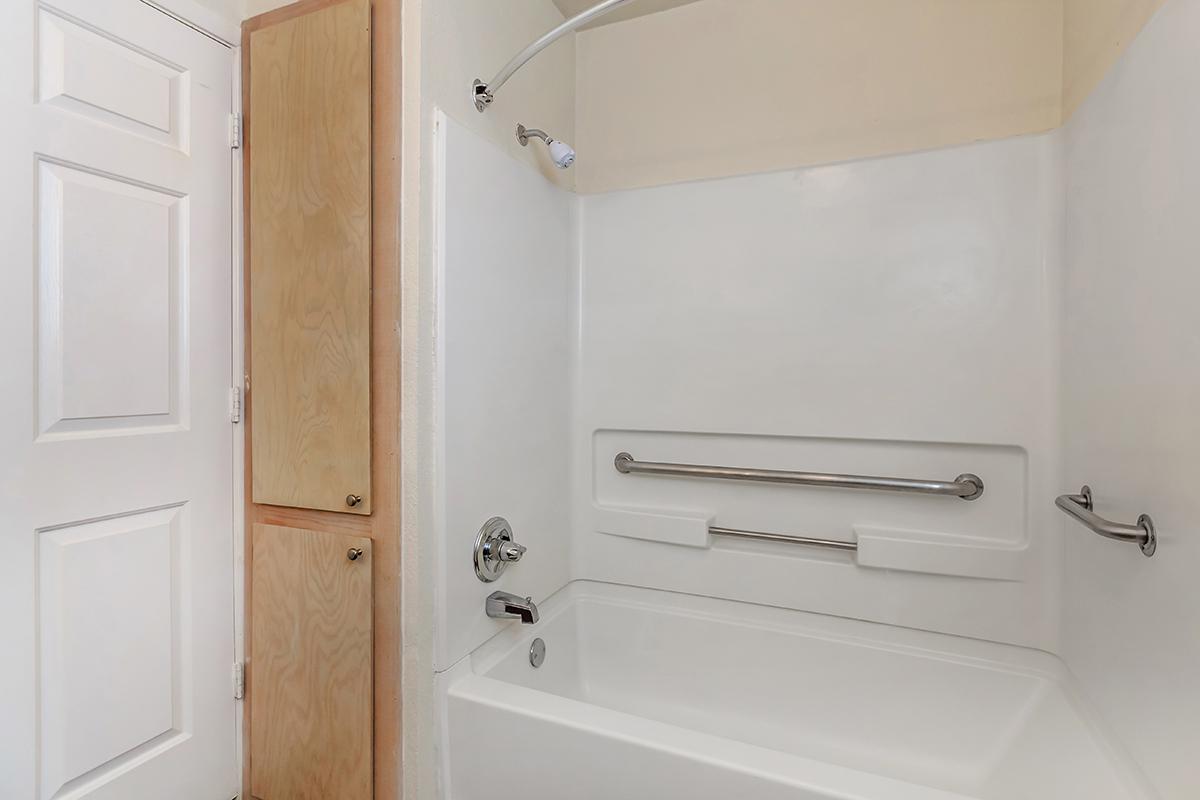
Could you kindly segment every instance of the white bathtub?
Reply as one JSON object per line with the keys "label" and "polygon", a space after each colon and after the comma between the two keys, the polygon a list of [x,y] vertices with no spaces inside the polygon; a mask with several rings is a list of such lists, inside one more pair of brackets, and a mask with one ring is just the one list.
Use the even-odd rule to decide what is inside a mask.
{"label": "white bathtub", "polygon": [[[1058,659],[1043,653],[961,638],[759,606],[604,584],[576,582],[543,604],[540,624],[522,627],[515,624],[440,677],[444,734],[443,783],[446,800],[811,800],[833,798],[892,800],[979,798],[986,800],[1103,800],[1147,797],[1135,772],[1102,735]],[[531,667],[527,652],[534,637],[543,637],[548,651],[542,668]]]}

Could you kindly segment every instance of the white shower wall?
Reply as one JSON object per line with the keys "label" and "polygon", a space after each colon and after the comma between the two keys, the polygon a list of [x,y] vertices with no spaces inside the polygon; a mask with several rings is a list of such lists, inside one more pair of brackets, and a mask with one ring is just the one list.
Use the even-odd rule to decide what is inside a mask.
{"label": "white shower wall", "polygon": [[[490,143],[440,115],[438,173],[437,464],[437,669],[443,670],[508,624],[483,616],[484,598],[496,588],[542,599],[573,579],[592,579],[770,604],[1054,650],[1061,540],[1052,500],[1057,491],[1057,340],[1060,173],[1054,137],[1041,136],[787,172],[581,197],[561,191]],[[980,500],[628,476],[614,471],[612,457],[625,449],[642,459],[951,480],[963,472],[978,473],[987,486]],[[470,565],[470,545],[479,526],[492,515],[506,516],[529,554],[494,585],[478,582]],[[857,557],[786,545],[709,539],[707,524],[859,541]]]}
{"label": "white shower wall", "polygon": [[1200,257],[1200,0],[1169,0],[1065,129],[1067,200],[1063,366],[1064,492],[1091,484],[1100,514],[1125,522],[1150,513],[1159,537],[1158,553],[1148,560],[1133,546],[1102,540],[1072,521],[1065,520],[1064,657],[1107,720],[1126,743],[1164,798],[1183,800],[1200,796],[1200,689],[1200,535],[1200,380],[1200,335],[1197,331]]}
{"label": "white shower wall", "polygon": [[[436,507],[433,517],[437,541],[435,669],[444,669],[509,624],[483,614],[486,595],[498,589],[542,599],[567,582],[570,533],[568,465],[569,431],[569,268],[573,196],[459,124],[438,113],[436,280],[437,284],[436,385]],[[495,583],[480,583],[472,567],[472,546],[478,529],[493,515],[508,519],[517,540],[530,550]]]}
{"label": "white shower wall", "polygon": [[[1057,283],[1061,206],[1058,153],[1053,136],[1039,136],[816,168],[581,197],[580,312],[575,352],[578,386],[573,442],[575,518],[572,575],[848,616],[1051,649],[1055,647],[1060,544],[1052,500],[1057,491]],[[611,459],[625,449],[640,459],[951,480],[961,472],[979,473],[988,488],[979,500],[627,476],[615,472]],[[707,524],[860,541],[859,560],[795,546],[708,540]]]}

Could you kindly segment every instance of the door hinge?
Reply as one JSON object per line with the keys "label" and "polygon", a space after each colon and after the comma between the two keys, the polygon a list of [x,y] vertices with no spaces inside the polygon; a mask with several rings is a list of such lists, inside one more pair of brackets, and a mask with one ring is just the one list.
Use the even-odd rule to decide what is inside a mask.
{"label": "door hinge", "polygon": [[244,662],[238,662],[233,665],[233,696],[235,700],[240,700],[244,699],[245,693],[245,667]]}
{"label": "door hinge", "polygon": [[236,386],[230,388],[230,418],[232,423],[236,424],[241,421],[242,403],[242,395],[241,388]]}
{"label": "door hinge", "polygon": [[231,113],[229,120],[230,143],[231,149],[239,149],[242,145],[242,115],[239,113]]}

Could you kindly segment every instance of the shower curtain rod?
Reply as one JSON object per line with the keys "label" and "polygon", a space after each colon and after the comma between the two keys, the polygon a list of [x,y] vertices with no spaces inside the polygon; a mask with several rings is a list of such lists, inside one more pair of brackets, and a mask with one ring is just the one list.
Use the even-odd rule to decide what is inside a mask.
{"label": "shower curtain rod", "polygon": [[477,110],[482,113],[493,102],[495,93],[502,87],[504,83],[526,63],[547,47],[566,34],[572,32],[593,20],[633,0],[605,0],[569,19],[533,42],[509,61],[491,81],[485,83],[478,79],[473,82],[472,95]]}

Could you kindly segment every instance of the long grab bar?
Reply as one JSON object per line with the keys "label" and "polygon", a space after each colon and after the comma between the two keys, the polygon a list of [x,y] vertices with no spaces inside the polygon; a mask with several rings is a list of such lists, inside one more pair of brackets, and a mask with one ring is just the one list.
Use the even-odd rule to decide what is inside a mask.
{"label": "long grab bar", "polygon": [[954,496],[970,501],[979,498],[984,492],[983,480],[975,474],[964,473],[951,482],[928,480],[759,469],[637,461],[626,451],[615,456],[614,465],[618,472],[625,474],[647,474],[830,487],[874,490],[949,496]]}
{"label": "long grab bar", "polygon": [[1153,556],[1156,551],[1156,532],[1151,518],[1146,514],[1141,514],[1134,525],[1115,522],[1102,518],[1093,511],[1094,506],[1092,492],[1089,486],[1084,485],[1079,494],[1064,494],[1056,498],[1056,506],[1083,524],[1095,533],[1110,539],[1138,544],[1143,554],[1148,557]]}

